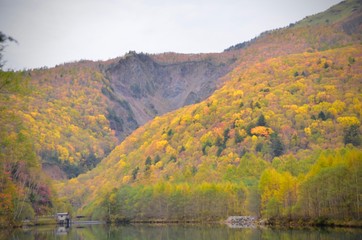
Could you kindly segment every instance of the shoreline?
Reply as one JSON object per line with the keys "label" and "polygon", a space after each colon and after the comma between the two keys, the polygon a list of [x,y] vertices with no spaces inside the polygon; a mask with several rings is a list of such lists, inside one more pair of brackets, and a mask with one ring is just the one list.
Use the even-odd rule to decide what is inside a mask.
{"label": "shoreline", "polygon": [[[346,221],[327,219],[293,219],[295,220],[287,219],[255,219],[252,221],[246,223],[231,222],[227,220],[176,220],[154,219],[136,219],[132,220],[124,219],[117,219],[112,221],[96,220],[72,221],[70,225],[83,225],[104,224],[117,225],[148,224],[152,225],[183,224],[199,224],[203,225],[212,224],[225,224],[232,228],[253,228],[257,227],[284,228],[294,229],[295,228],[362,228],[362,220],[352,220]],[[50,221],[28,220],[10,227],[13,228],[32,227],[41,226],[64,226],[64,224],[59,224],[54,221]],[[0,229],[4,229],[9,228],[9,226],[0,226]]]}
{"label": "shoreline", "polygon": [[312,227],[323,228],[362,228],[362,220],[344,220],[322,219],[292,219],[294,220],[288,219],[267,219],[263,220],[259,220],[262,221],[264,226],[281,228],[308,228]]}

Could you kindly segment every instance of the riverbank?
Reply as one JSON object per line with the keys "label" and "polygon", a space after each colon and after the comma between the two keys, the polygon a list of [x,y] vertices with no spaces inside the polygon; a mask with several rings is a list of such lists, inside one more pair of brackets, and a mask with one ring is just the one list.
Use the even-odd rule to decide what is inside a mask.
{"label": "riverbank", "polygon": [[275,219],[258,220],[259,224],[274,227],[286,227],[290,228],[317,227],[333,227],[354,228],[362,228],[362,220],[335,220],[326,218],[310,219],[304,218],[306,219],[283,219],[277,218],[279,219],[273,218]]}
{"label": "riverbank", "polygon": [[[217,220],[215,219],[211,220],[191,219],[187,220],[183,219],[178,220],[176,219],[137,219],[115,218],[109,219],[105,221],[74,221],[70,224],[98,224],[102,223],[111,224],[125,224],[123,225],[132,224],[178,224],[226,224],[231,227],[261,227],[265,226],[275,228],[297,228],[320,227],[332,227],[355,228],[362,228],[362,220],[335,220],[323,218],[315,219],[285,219],[279,218],[263,219],[259,219],[255,217],[247,216],[232,216],[225,220]],[[58,225],[54,218],[46,217],[41,217],[36,219],[22,221],[10,227],[17,228],[31,226],[54,225]],[[7,228],[10,226],[0,226],[0,228]]]}
{"label": "riverbank", "polygon": [[105,221],[106,223],[111,224],[214,224],[223,223],[223,221],[221,220],[199,220],[191,219],[187,220],[181,219],[133,219],[115,218],[117,219],[113,219]]}
{"label": "riverbank", "polygon": [[4,229],[15,228],[38,226],[53,225],[57,225],[57,221],[51,216],[47,217],[38,217],[33,219],[29,219],[17,222],[14,222],[10,224],[4,225],[0,225],[0,229]]}
{"label": "riverbank", "polygon": [[120,217],[114,218],[109,219],[105,222],[109,224],[226,224],[230,227],[243,227],[247,228],[252,227],[261,227],[265,226],[269,227],[286,228],[297,228],[320,227],[332,227],[355,228],[362,228],[362,220],[336,220],[324,218],[313,219],[307,218],[296,219],[278,218],[263,219],[252,216],[231,216],[226,219],[128,219]]}

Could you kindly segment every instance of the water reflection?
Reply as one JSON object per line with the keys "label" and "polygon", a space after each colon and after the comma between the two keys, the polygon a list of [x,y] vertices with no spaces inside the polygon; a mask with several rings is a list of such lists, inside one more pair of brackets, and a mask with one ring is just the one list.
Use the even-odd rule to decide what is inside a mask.
{"label": "water reflection", "polygon": [[118,226],[97,224],[99,225],[74,225],[69,228],[61,227],[39,227],[18,229],[10,233],[0,232],[0,239],[28,240],[67,239],[111,240],[116,239],[139,240],[159,239],[164,240],[177,240],[181,239],[196,240],[216,239],[223,240],[248,239],[286,239],[284,240],[293,239],[300,240],[309,239],[313,240],[336,239],[361,239],[362,233],[362,229],[305,229],[301,230],[260,228],[229,228],[224,225],[136,225]]}
{"label": "water reflection", "polygon": [[59,226],[56,230],[56,235],[66,235],[68,234],[69,228],[68,228],[64,226]]}

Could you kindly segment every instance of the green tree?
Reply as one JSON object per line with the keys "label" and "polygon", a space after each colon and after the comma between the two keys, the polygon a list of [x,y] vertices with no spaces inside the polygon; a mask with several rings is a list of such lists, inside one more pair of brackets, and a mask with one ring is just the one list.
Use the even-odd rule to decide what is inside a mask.
{"label": "green tree", "polygon": [[267,122],[266,124],[265,116],[262,114],[261,114],[258,119],[257,124],[257,126],[266,126]]}
{"label": "green tree", "polygon": [[148,164],[148,166],[152,164],[152,160],[150,156],[148,156],[145,161],[145,165],[147,166]]}
{"label": "green tree", "polygon": [[135,180],[136,180],[139,170],[139,167],[136,167],[132,172],[132,179]]}
{"label": "green tree", "polygon": [[359,129],[358,125],[352,125],[348,127],[347,127],[344,134],[344,144],[351,144],[355,146],[360,146],[361,144],[361,138],[359,133]]}
{"label": "green tree", "polygon": [[322,120],[323,121],[327,120],[327,117],[323,111],[320,111],[319,115],[318,113],[318,118]]}
{"label": "green tree", "polygon": [[280,138],[276,133],[273,133],[269,136],[271,136],[271,145],[272,155],[273,157],[277,157],[283,154],[284,152],[284,147],[282,142]]}

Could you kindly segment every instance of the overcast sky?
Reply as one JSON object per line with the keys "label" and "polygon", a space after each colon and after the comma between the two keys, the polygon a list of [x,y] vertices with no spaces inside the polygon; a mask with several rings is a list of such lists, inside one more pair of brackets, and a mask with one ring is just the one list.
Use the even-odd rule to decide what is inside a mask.
{"label": "overcast sky", "polygon": [[326,10],[341,0],[0,0],[0,31],[15,38],[19,44],[9,43],[4,54],[4,59],[7,61],[5,67],[17,70],[47,66],[51,67],[57,64],[84,59],[95,60],[105,60],[123,55],[130,50],[148,53],[174,52],[185,53],[220,52],[232,45],[248,40],[258,35],[263,31],[283,27],[302,19],[306,16]]}

